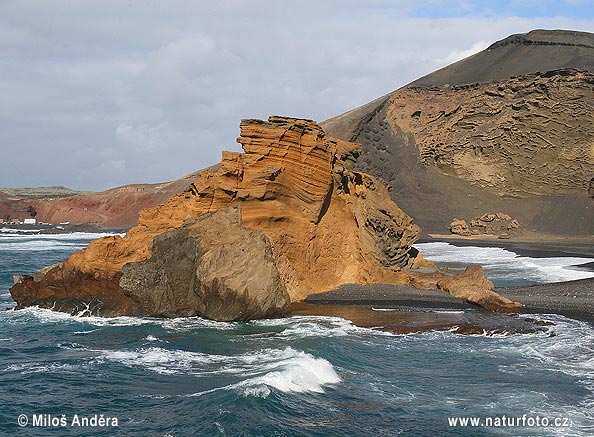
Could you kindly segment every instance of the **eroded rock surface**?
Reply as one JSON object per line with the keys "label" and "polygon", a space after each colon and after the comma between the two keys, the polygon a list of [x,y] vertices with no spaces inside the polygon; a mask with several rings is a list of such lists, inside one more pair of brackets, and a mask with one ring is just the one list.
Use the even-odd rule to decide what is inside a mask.
{"label": "eroded rock surface", "polygon": [[519,221],[504,213],[499,212],[497,213],[487,213],[475,218],[470,221],[470,225],[464,220],[456,218],[450,223],[450,232],[453,234],[463,236],[497,236],[500,238],[510,238],[515,234],[519,232],[522,228]]}
{"label": "eroded rock surface", "polygon": [[[391,186],[393,199],[428,233],[444,234],[454,217],[469,221],[481,211],[504,211],[521,223],[525,231],[542,235],[590,237],[594,232],[594,223],[591,212],[592,180],[594,176],[594,72],[568,68],[548,71],[539,67],[533,73],[490,81],[477,74],[474,83],[432,86],[407,86],[366,105],[322,123],[324,128],[333,136],[363,144],[364,153],[356,169],[384,178]],[[494,51],[483,51],[480,55],[495,62],[487,71],[498,71],[500,66]],[[538,46],[522,46],[530,52]],[[458,70],[456,64],[443,70]]]}
{"label": "eroded rock surface", "polygon": [[410,271],[431,266],[412,247],[420,231],[410,217],[392,202],[384,181],[352,169],[361,149],[356,144],[329,138],[314,121],[271,116],[268,121],[243,120],[239,139],[246,153],[223,152],[222,162],[216,171],[203,173],[183,192],[154,208],[141,211],[138,226],[130,230],[125,237],[115,236],[96,240],[55,268],[39,281],[24,279],[12,287],[11,294],[20,306],[35,304],[51,307],[51,298],[91,299],[104,282],[110,295],[93,308],[98,313],[171,317],[196,314],[219,320],[243,320],[281,314],[287,301],[299,301],[311,294],[331,290],[348,283],[410,283]]}
{"label": "eroded rock surface", "polygon": [[501,196],[557,195],[586,192],[594,169],[594,154],[592,150],[592,127],[594,123],[594,75],[586,71],[565,69],[526,75],[495,83],[446,86],[439,88],[406,88],[393,95],[393,110],[389,112],[388,119],[404,130],[414,133],[419,150],[419,157],[423,164],[438,167],[440,171],[460,178],[475,186]]}

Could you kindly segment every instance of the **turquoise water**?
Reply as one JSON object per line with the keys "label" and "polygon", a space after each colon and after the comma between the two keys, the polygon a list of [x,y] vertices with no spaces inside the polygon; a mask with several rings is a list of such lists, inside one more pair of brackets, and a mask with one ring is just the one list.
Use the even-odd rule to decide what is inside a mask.
{"label": "turquoise water", "polygon": [[[594,432],[594,326],[555,315],[540,316],[556,323],[548,332],[506,336],[465,336],[442,332],[407,335],[394,335],[356,327],[344,319],[325,317],[301,317],[246,323],[218,323],[196,318],[169,320],[130,318],[104,319],[72,316],[34,308],[18,311],[0,311],[0,435],[106,435],[158,436],[219,435],[333,436],[386,435],[590,435]],[[29,272],[61,260],[90,241],[87,235],[51,236],[0,236],[0,310],[13,306],[8,290],[13,272]],[[448,417],[496,418],[505,415],[564,419],[561,427],[468,428],[448,425]],[[98,414],[118,419],[118,427],[70,427],[74,415],[89,417]],[[59,418],[65,414],[67,427],[32,426],[33,415],[48,415]],[[16,423],[20,414],[25,414],[29,422],[24,428]]]}

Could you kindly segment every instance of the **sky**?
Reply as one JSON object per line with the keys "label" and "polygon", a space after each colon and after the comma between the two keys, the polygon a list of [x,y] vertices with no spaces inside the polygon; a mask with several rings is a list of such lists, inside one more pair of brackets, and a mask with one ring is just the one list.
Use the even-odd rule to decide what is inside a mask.
{"label": "sky", "polygon": [[594,1],[511,0],[507,1],[351,1],[347,0],[251,1],[161,1],[0,0],[0,187],[63,185],[76,189],[97,191],[131,183],[154,183],[172,180],[220,161],[221,150],[241,150],[236,141],[240,119],[284,115],[323,120],[359,106],[388,93],[428,73],[484,49],[494,41],[538,28],[594,31]]}

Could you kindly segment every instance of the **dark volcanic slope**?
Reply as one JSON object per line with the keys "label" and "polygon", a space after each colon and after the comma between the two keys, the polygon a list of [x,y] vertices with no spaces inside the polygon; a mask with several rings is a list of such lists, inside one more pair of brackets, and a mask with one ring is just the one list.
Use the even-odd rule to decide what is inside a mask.
{"label": "dark volcanic slope", "polygon": [[528,33],[512,35],[493,44],[485,50],[467,58],[418,79],[409,85],[414,86],[438,86],[468,83],[480,81],[508,79],[512,76],[540,71],[547,71],[567,67],[584,69],[594,72],[594,34],[583,32],[559,30],[554,31],[542,30],[534,30]]}
{"label": "dark volcanic slope", "polygon": [[[363,144],[365,152],[361,164],[361,170],[385,178],[393,188],[392,197],[427,233],[447,233],[449,224],[455,216],[468,220],[488,212],[504,212],[520,220],[525,229],[541,234],[591,237],[594,233],[594,202],[592,198],[594,170],[594,75],[589,70],[568,68],[546,71],[550,67],[579,67],[594,70],[594,35],[568,31],[533,31],[526,35],[516,35],[494,44],[491,48],[423,78],[433,84],[472,81],[472,84],[423,87],[417,81],[375,101],[322,123],[331,136]],[[543,72],[510,77],[527,68]],[[514,50],[522,52],[516,57],[526,59],[513,68]],[[498,71],[501,79],[493,81],[492,71]],[[476,67],[462,68],[467,61]],[[551,50],[550,55],[544,56],[542,50]]]}

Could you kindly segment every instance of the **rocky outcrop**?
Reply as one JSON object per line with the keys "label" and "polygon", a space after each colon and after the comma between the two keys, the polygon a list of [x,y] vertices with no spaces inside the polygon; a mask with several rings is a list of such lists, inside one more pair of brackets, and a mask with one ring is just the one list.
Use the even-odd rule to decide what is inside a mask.
{"label": "rocky outcrop", "polygon": [[497,236],[500,238],[510,238],[521,230],[521,226],[519,221],[504,213],[499,212],[497,213],[487,213],[475,218],[470,221],[470,225],[464,220],[454,218],[450,225],[450,233],[462,236]]}
{"label": "rocky outcrop", "polygon": [[494,291],[495,289],[493,282],[487,279],[481,266],[468,266],[462,275],[445,275],[436,283],[438,288],[451,294],[452,296],[460,298],[467,302],[473,303],[486,309],[498,312],[516,312],[522,305],[518,303],[501,296]]}
{"label": "rocky outcrop", "polygon": [[12,296],[21,306],[35,304],[35,289],[42,298],[38,304],[50,306],[52,293],[59,299],[70,297],[73,301],[94,297],[92,292],[105,283],[103,300],[93,308],[96,313],[171,317],[196,314],[219,320],[244,320],[282,314],[289,300],[298,301],[311,294],[331,290],[348,283],[410,283],[412,270],[431,266],[412,246],[418,237],[419,229],[406,214],[390,200],[387,187],[383,181],[352,169],[360,152],[359,145],[329,138],[314,121],[272,116],[268,121],[243,120],[239,140],[245,153],[223,152],[222,162],[216,171],[202,173],[186,190],[154,208],[141,211],[138,226],[130,230],[125,237],[115,236],[96,240],[52,270],[41,281],[23,280],[11,289]]}
{"label": "rocky outcrop", "polygon": [[409,276],[409,284],[416,288],[428,290],[437,289],[447,292],[451,295],[461,299],[466,302],[479,306],[494,312],[511,313],[515,313],[522,307],[521,303],[511,301],[495,292],[495,288],[493,282],[487,279],[481,266],[468,266],[464,271],[457,270],[437,271],[431,273],[411,272]]}

